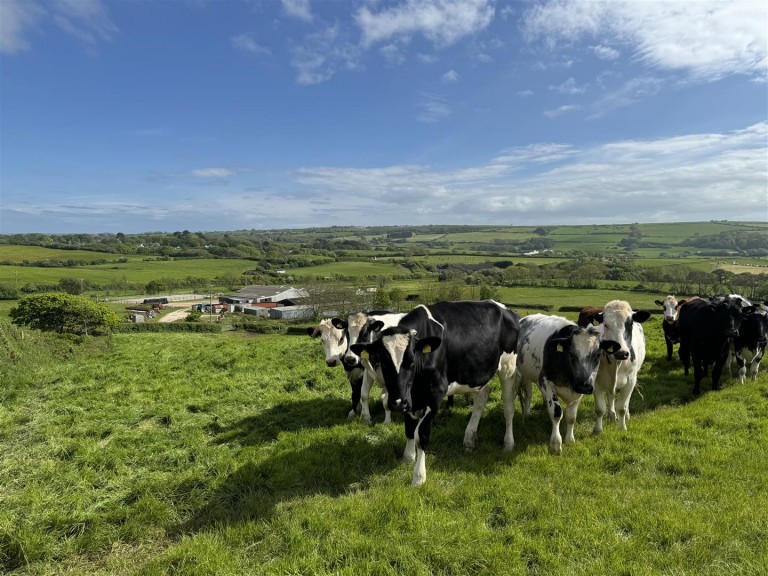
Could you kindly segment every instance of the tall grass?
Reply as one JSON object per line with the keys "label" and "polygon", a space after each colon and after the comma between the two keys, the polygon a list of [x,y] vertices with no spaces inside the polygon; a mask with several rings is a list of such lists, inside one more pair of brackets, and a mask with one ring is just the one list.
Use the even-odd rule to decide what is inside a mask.
{"label": "tall grass", "polygon": [[240,334],[119,334],[105,340],[53,340],[0,323],[0,352],[0,571],[23,574],[522,574],[634,574],[763,574],[768,553],[768,490],[764,489],[768,434],[768,375],[743,385],[729,379],[724,390],[694,399],[678,362],[666,362],[661,327],[652,320],[645,324],[649,345],[626,434],[609,425],[601,437],[591,436],[593,400],[586,396],[580,411],[575,444],[565,446],[561,458],[548,455],[549,421],[537,395],[530,419],[515,414],[515,452],[502,453],[503,418],[497,382],[480,426],[478,449],[466,455],[460,444],[471,407],[463,400],[437,416],[427,462],[429,478],[421,489],[410,488],[410,466],[399,462],[404,443],[401,419],[385,427],[380,403],[373,405],[374,427],[347,420],[348,386],[341,370],[324,367],[319,343],[304,336],[247,336]]}

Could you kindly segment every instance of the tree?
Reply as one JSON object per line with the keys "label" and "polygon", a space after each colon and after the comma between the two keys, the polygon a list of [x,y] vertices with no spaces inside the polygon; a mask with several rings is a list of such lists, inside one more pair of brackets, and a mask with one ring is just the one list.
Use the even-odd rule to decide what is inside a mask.
{"label": "tree", "polygon": [[479,300],[488,300],[490,299],[495,300],[499,300],[499,292],[497,287],[489,284],[482,284],[479,291]]}
{"label": "tree", "polygon": [[17,306],[11,309],[9,315],[13,323],[20,326],[26,325],[34,329],[63,333],[87,335],[107,332],[121,323],[121,318],[105,304],[93,302],[87,298],[63,293],[43,293],[29,296],[22,299]]}
{"label": "tree", "polygon": [[159,280],[153,280],[147,283],[145,287],[145,291],[149,294],[155,294],[163,292],[167,289],[166,285],[163,281]]}

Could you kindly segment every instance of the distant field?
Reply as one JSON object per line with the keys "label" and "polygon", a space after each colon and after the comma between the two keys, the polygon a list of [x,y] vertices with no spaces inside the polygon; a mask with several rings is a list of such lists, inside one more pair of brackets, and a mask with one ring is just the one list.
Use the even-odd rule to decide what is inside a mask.
{"label": "distant field", "polygon": [[135,259],[140,260],[144,257],[134,255],[126,256],[118,254],[81,250],[71,250],[53,249],[36,246],[14,245],[0,244],[0,262],[6,261],[20,263],[27,261],[31,262],[49,260],[84,260],[91,261],[101,259],[105,259],[110,261],[114,261],[123,256],[129,259]]}
{"label": "distant field", "polygon": [[338,262],[314,266],[298,268],[291,268],[286,270],[287,274],[298,278],[305,277],[331,277],[336,275],[347,276],[361,277],[381,275],[386,276],[396,274],[408,274],[409,272],[406,268],[384,261],[372,261],[368,262]]}

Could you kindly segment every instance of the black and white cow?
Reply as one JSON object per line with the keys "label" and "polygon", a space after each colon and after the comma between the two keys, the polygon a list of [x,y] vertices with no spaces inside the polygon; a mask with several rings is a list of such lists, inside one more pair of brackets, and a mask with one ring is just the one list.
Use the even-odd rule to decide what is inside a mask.
{"label": "black and white cow", "polygon": [[679,301],[673,295],[667,295],[664,300],[655,300],[656,304],[662,307],[664,317],[662,325],[667,351],[667,360],[672,361],[674,343],[678,344],[680,340],[678,324],[677,320],[680,308],[683,305],[688,301],[684,299]]}
{"label": "black and white cow", "polygon": [[608,420],[616,420],[619,430],[626,430],[626,424],[630,417],[629,402],[637,383],[638,373],[646,357],[646,349],[644,332],[641,324],[651,317],[648,311],[634,311],[628,302],[620,300],[612,300],[605,305],[602,312],[594,315],[593,320],[598,322],[603,340],[618,343],[619,349],[611,354],[604,354],[601,358],[595,381],[594,395],[596,420],[593,433],[598,434],[603,431],[603,417],[607,415]]}
{"label": "black and white cow", "polygon": [[709,366],[713,366],[711,376],[713,391],[721,388],[720,380],[723,368],[727,360],[734,338],[739,337],[739,332],[744,316],[754,312],[754,306],[743,307],[740,303],[728,296],[711,300],[701,299],[692,301],[681,307],[679,315],[680,342],[679,355],[684,367],[685,376],[689,374],[690,363],[692,359],[694,370],[694,385],[693,392],[696,396],[701,393],[701,380],[705,377]]}
{"label": "black and white cow", "polygon": [[346,332],[334,326],[331,319],[323,319],[316,327],[307,329],[308,335],[313,338],[320,338],[324,350],[326,366],[331,367],[343,365],[345,370],[345,374],[351,386],[351,408],[348,417],[352,417],[356,414],[360,407],[361,392],[363,384],[364,370],[363,365],[351,366],[343,363],[342,359],[347,349],[348,337]]}
{"label": "black and white cow", "polygon": [[732,339],[732,352],[729,356],[728,362],[729,368],[733,359],[737,362],[739,381],[743,384],[748,373],[751,380],[756,379],[762,357],[765,353],[768,342],[768,314],[765,310],[761,309],[742,297],[737,297],[742,300],[736,302],[743,308],[752,307],[755,311],[744,316],[739,330],[739,335]]}
{"label": "black and white cow", "polygon": [[[514,415],[513,401],[517,392],[521,392],[524,417],[530,414],[531,381],[537,382],[552,423],[549,452],[556,455],[561,454],[563,441],[559,428],[563,413],[560,402],[565,402],[566,426],[565,443],[574,441],[573,431],[579,404],[584,394],[592,394],[602,351],[615,352],[620,348],[616,342],[601,341],[601,331],[591,326],[583,328],[563,317],[535,314],[521,318],[517,352],[517,366],[512,394],[504,396],[504,414],[510,422]],[[509,436],[504,439],[505,450],[513,450],[514,440],[509,426]]]}
{"label": "black and white cow", "polygon": [[[332,322],[335,327],[345,332],[348,345],[342,355],[342,359],[346,370],[362,367],[363,373],[359,396],[360,400],[360,414],[362,421],[370,425],[371,421],[369,402],[370,391],[372,383],[377,383],[382,391],[381,395],[385,413],[384,424],[391,424],[391,412],[387,403],[387,394],[384,382],[379,380],[370,364],[366,359],[362,359],[351,350],[350,346],[358,342],[369,342],[378,337],[380,330],[397,324],[404,314],[385,311],[372,311],[370,312],[356,312],[348,315],[347,319],[334,318]],[[350,411],[350,418],[355,415]]]}
{"label": "black and white cow", "polygon": [[[404,460],[416,461],[413,471],[413,486],[422,485],[426,479],[425,451],[428,446],[433,418],[445,396],[457,393],[472,393],[474,397],[473,411],[464,436],[464,448],[475,448],[478,424],[490,392],[489,380],[498,372],[502,385],[502,394],[511,391],[514,372],[519,328],[519,316],[499,303],[489,300],[480,302],[441,302],[427,306],[420,305],[403,317],[397,325],[380,331],[380,338],[370,343],[357,343],[351,347],[356,354],[366,356],[387,387],[389,408],[404,412],[406,441]],[[507,429],[511,429],[511,421],[507,421]]]}

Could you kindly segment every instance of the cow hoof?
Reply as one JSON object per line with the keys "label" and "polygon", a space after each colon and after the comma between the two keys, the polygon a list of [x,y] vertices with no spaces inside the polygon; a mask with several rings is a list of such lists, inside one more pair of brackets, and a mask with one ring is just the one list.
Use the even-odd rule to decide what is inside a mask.
{"label": "cow hoof", "polygon": [[353,419],[356,415],[356,411],[353,409],[348,413],[348,419]]}
{"label": "cow hoof", "polygon": [[592,432],[593,435],[600,435],[602,432],[602,428],[595,427]]}
{"label": "cow hoof", "polygon": [[607,420],[612,422],[616,420],[616,416],[615,412],[609,412],[608,414],[607,412],[606,418]]}
{"label": "cow hoof", "polygon": [[505,452],[510,453],[514,451],[514,443],[510,444],[505,443],[503,450]]}
{"label": "cow hoof", "polygon": [[368,425],[371,425],[372,423],[370,416],[366,417],[365,416],[361,418],[362,422]]}
{"label": "cow hoof", "polygon": [[426,476],[423,477],[419,475],[414,475],[412,482],[412,487],[417,487],[423,485],[426,481]]}
{"label": "cow hoof", "polygon": [[387,414],[385,418],[383,423],[386,424],[391,424],[392,422],[391,415],[389,414]]}
{"label": "cow hoof", "polygon": [[562,453],[562,446],[550,446],[550,454],[554,456],[560,456]]}

